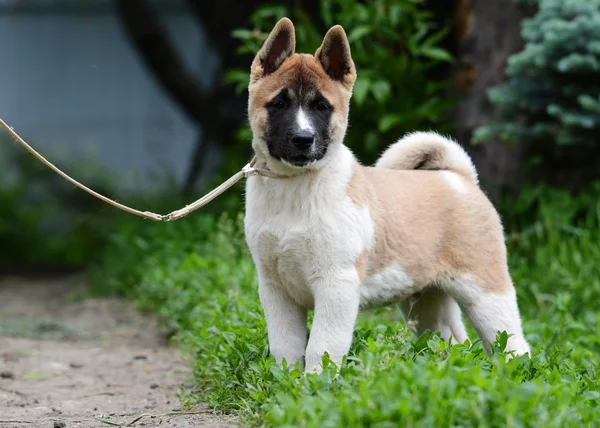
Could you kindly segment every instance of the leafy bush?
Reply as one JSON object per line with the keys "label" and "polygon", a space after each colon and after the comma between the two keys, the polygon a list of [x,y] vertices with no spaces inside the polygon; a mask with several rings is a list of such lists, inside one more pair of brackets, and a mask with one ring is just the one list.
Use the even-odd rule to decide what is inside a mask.
{"label": "leafy bush", "polygon": [[[524,190],[522,198],[505,205],[536,220],[534,224],[509,233],[510,268],[518,290],[525,332],[534,350],[533,359],[517,358],[505,363],[502,350],[508,337],[501,335],[495,345],[495,356],[490,360],[483,352],[480,341],[451,346],[433,333],[414,338],[402,322],[398,309],[389,307],[360,315],[351,352],[337,379],[331,366],[320,375],[304,375],[294,368],[279,368],[269,356],[264,318],[258,298],[255,270],[243,238],[241,218],[196,216],[171,224],[132,223],[111,237],[111,245],[102,263],[92,272],[95,285],[134,297],[144,308],[157,312],[176,337],[195,354],[195,378],[199,391],[187,399],[211,404],[218,411],[233,413],[247,422],[272,426],[332,427],[459,426],[530,426],[534,427],[595,426],[600,418],[600,316],[597,311],[600,287],[600,185],[592,194],[575,198],[566,193],[534,189]],[[509,224],[519,224],[519,219],[507,215]]]}
{"label": "leafy bush", "polygon": [[[261,7],[251,17],[252,29],[237,29],[232,34],[242,42],[238,52],[245,54],[256,54],[277,20],[284,16],[291,16],[296,25],[296,51],[302,53],[314,53],[319,46],[327,29],[336,24],[342,25],[347,31],[358,76],[353,93],[349,132],[345,142],[365,161],[374,161],[382,148],[393,142],[408,131],[433,127],[442,132],[450,131],[450,125],[446,114],[455,102],[440,93],[446,82],[432,82],[427,77],[427,72],[440,63],[451,61],[450,53],[436,46],[447,32],[437,30],[431,14],[423,8],[423,0],[372,0],[364,3],[351,0],[321,0],[321,16],[325,27],[319,28],[302,9],[289,10],[284,7]],[[240,92],[246,89],[249,81],[249,65],[245,70],[231,70],[227,75],[228,81],[236,84]],[[247,142],[250,134],[247,128],[242,134]]]}
{"label": "leafy bush", "polygon": [[476,131],[475,139],[479,141],[498,139],[509,141],[522,141],[533,145],[536,152],[547,151],[548,145],[552,149],[562,146],[599,147],[598,136],[600,132],[600,13],[600,0],[529,0],[529,3],[537,4],[538,10],[532,18],[523,20],[522,33],[526,45],[523,51],[510,57],[506,71],[508,82],[489,90],[489,99],[499,110],[498,121]]}

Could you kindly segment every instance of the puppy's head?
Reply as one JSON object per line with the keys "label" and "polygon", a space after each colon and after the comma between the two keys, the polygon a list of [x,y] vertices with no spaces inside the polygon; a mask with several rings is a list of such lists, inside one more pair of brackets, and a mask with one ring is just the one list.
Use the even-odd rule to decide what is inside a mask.
{"label": "puppy's head", "polygon": [[316,169],[324,165],[342,143],[348,122],[349,103],[356,74],[346,34],[341,26],[335,26],[330,29],[314,55],[295,53],[295,34],[292,22],[284,17],[277,23],[252,63],[249,90],[249,117],[253,135],[253,149],[275,170],[296,170],[304,168]]}

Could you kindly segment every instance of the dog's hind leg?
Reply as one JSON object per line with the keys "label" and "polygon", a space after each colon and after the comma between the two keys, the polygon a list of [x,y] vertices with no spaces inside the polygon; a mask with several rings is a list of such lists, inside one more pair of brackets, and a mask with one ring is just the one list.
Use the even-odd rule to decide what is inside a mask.
{"label": "dog's hind leg", "polygon": [[458,281],[453,281],[445,287],[454,296],[481,339],[487,352],[491,353],[491,344],[496,338],[498,332],[506,331],[509,335],[506,351],[514,351],[516,355],[523,355],[530,352],[530,348],[524,336],[521,321],[515,290],[509,277],[507,275],[497,283],[468,277]]}
{"label": "dog's hind leg", "polygon": [[400,306],[407,324],[415,323],[416,333],[419,335],[428,329],[432,331],[439,331],[443,339],[448,340],[452,337],[452,343],[462,343],[467,339],[467,335],[461,314],[461,310],[454,298],[444,291],[438,288],[430,287],[422,292],[418,299],[411,299],[400,302]]}

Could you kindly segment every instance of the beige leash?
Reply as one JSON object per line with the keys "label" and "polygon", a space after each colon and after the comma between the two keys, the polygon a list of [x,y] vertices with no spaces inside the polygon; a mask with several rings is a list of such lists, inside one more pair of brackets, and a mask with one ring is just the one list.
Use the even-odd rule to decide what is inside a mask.
{"label": "beige leash", "polygon": [[119,209],[134,215],[148,219],[166,222],[176,220],[185,216],[207,204],[216,198],[243,178],[247,178],[253,175],[260,175],[272,178],[287,178],[274,173],[268,170],[255,167],[256,161],[256,157],[243,168],[219,186],[193,203],[166,215],[162,215],[147,211],[140,211],[117,202],[103,195],[98,193],[77,181],[62,171],[46,159],[28,144],[9,126],[0,118],[0,124],[19,143],[45,165],[74,185],[101,200]]}

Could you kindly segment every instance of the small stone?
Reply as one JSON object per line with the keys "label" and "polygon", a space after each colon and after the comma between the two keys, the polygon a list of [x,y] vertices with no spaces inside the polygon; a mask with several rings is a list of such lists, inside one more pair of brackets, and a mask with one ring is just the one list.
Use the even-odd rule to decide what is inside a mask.
{"label": "small stone", "polygon": [[53,428],[65,428],[66,426],[65,422],[61,421],[54,421]]}
{"label": "small stone", "polygon": [[160,386],[156,383],[152,383],[150,386],[151,389],[155,389],[159,387]]}
{"label": "small stone", "polygon": [[135,357],[134,355],[134,360],[146,360],[148,359],[147,356],[143,355],[136,355]]}
{"label": "small stone", "polygon": [[69,365],[71,368],[75,369],[79,369],[83,367],[83,364],[71,362]]}
{"label": "small stone", "polygon": [[4,371],[0,372],[0,377],[4,379],[14,379],[15,377],[14,373],[10,371]]}

